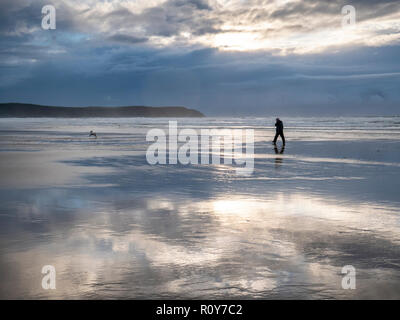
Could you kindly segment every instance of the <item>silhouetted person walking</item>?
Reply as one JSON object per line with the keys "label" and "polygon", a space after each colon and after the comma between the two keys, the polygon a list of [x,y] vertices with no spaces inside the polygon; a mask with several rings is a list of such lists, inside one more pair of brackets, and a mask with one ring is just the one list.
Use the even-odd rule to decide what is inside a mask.
{"label": "silhouetted person walking", "polygon": [[275,145],[279,135],[280,136],[281,136],[284,147],[285,145],[285,139],[283,131],[283,122],[278,118],[276,118],[276,124],[275,122],[276,129],[276,133],[275,137],[273,141],[274,146]]}

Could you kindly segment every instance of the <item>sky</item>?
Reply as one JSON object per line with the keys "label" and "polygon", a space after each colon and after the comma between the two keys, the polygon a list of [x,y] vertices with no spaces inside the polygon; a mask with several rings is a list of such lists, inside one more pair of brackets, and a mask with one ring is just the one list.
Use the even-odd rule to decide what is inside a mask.
{"label": "sky", "polygon": [[[210,116],[357,115],[400,115],[400,0],[177,0],[0,0],[0,102],[16,102],[70,106],[114,106],[137,105],[162,106],[184,106],[196,109]],[[56,30],[42,29],[42,6],[52,4],[56,9]],[[355,7],[355,25],[342,24],[342,20],[349,16],[341,10],[346,4]]]}

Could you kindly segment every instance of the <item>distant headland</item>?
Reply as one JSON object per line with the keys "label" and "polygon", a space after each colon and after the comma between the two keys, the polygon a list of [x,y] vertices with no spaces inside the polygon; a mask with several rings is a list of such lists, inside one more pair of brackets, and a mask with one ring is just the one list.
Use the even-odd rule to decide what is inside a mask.
{"label": "distant headland", "polygon": [[0,117],[18,117],[16,118],[33,117],[81,118],[98,117],[205,117],[202,113],[196,110],[183,107],[174,106],[162,107],[136,106],[110,107],[70,107],[48,106],[19,103],[0,103]]}

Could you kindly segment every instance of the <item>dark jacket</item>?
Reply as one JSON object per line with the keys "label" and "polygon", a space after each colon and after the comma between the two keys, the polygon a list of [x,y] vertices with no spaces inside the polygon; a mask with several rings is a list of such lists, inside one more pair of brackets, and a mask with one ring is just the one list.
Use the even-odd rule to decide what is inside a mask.
{"label": "dark jacket", "polygon": [[281,120],[277,120],[275,124],[276,128],[276,131],[279,132],[283,132],[283,122]]}

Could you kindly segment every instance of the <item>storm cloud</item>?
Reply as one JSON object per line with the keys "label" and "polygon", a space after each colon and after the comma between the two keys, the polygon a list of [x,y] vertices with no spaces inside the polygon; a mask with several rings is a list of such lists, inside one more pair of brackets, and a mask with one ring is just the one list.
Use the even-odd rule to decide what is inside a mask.
{"label": "storm cloud", "polygon": [[[400,3],[396,1],[341,1],[295,0],[265,1],[223,0],[81,1],[55,1],[57,16],[57,30],[42,30],[41,25],[41,9],[48,1],[5,0],[0,3],[0,102],[25,102],[56,105],[183,105],[198,109],[209,115],[333,114],[398,114],[400,98],[400,44]],[[355,7],[357,22],[353,28],[342,28],[342,7],[349,4]]]}

